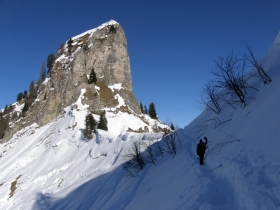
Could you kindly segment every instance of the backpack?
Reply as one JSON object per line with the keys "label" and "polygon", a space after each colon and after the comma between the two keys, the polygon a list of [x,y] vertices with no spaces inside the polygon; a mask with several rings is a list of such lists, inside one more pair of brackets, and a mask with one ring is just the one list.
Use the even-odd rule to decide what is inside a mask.
{"label": "backpack", "polygon": [[206,149],[206,147],[205,143],[199,143],[197,146],[197,152],[204,152]]}

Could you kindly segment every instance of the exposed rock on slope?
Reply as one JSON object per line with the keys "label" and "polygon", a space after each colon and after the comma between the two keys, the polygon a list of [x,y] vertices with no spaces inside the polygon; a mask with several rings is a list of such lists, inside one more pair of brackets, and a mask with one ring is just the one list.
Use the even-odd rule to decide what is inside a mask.
{"label": "exposed rock on slope", "polygon": [[[98,27],[71,38],[71,42],[67,41],[62,49],[60,49],[57,53],[55,62],[47,78],[42,85],[41,90],[36,100],[22,119],[6,132],[3,142],[9,140],[15,132],[22,128],[35,122],[40,125],[48,123],[56,117],[62,112],[64,108],[76,102],[83,91],[82,103],[88,105],[88,110],[96,114],[105,109],[111,111],[124,110],[132,114],[139,115],[141,112],[137,101],[132,91],[132,84],[129,57],[127,51],[127,43],[124,31],[120,25],[112,20]],[[88,77],[93,68],[97,78],[97,83],[88,84]],[[125,102],[120,105],[120,99]]]}

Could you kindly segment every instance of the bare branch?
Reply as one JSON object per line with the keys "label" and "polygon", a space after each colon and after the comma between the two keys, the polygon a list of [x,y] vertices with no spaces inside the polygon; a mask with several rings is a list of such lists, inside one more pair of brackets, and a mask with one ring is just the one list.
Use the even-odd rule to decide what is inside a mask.
{"label": "bare branch", "polygon": [[[126,162],[123,167],[130,173],[134,172],[137,173],[141,170],[143,170],[143,169],[146,164],[143,156],[142,149],[145,145],[144,143],[139,140],[138,141],[134,141],[131,148],[128,150],[127,154],[124,155]],[[127,170],[129,169],[130,171]]]}
{"label": "bare branch", "polygon": [[220,146],[219,153],[222,148],[223,147],[228,144],[230,144],[234,142],[239,142],[240,140],[231,135],[226,133],[222,131],[220,131],[227,135],[233,138],[235,140],[231,140],[223,143],[219,143],[218,146]]}
{"label": "bare branch", "polygon": [[219,152],[222,148],[223,147],[227,144],[230,144],[234,142],[238,142],[241,140],[234,140],[230,141],[223,143],[218,144],[220,147]]}
{"label": "bare branch", "polygon": [[237,140],[238,140],[238,139],[231,135],[226,133],[225,132],[220,130],[220,131],[229,136]]}
{"label": "bare branch", "polygon": [[156,145],[157,152],[156,153],[157,155],[161,155],[163,157],[164,152],[159,142],[160,141],[156,141],[155,145]]}
{"label": "bare branch", "polygon": [[135,176],[131,170],[130,164],[127,162],[123,164],[122,163],[122,167],[128,172],[129,176],[134,177],[135,177]]}
{"label": "bare branch", "polygon": [[213,81],[210,80],[203,88],[200,96],[200,100],[199,103],[203,104],[204,107],[209,109],[213,111],[217,114],[219,114],[221,110],[219,102],[221,98],[219,97],[221,96],[219,92],[220,92],[221,89],[216,85],[215,85]]}
{"label": "bare branch", "polygon": [[273,81],[272,80],[266,72],[263,67],[261,62],[256,58],[250,45],[246,42],[244,42],[244,46],[245,46],[248,52],[248,54],[245,54],[244,57],[252,66],[256,68],[258,77],[262,80],[264,84],[268,84]]}
{"label": "bare branch", "polygon": [[231,54],[226,57],[226,58],[221,57],[213,62],[216,64],[212,71],[212,75],[216,76],[215,83],[216,83],[218,88],[224,89],[232,96],[233,100],[232,102],[236,102],[241,104],[245,107],[247,104],[247,86],[246,81],[244,76],[245,68],[245,62],[240,63],[241,60],[239,59],[231,53]]}
{"label": "bare branch", "polygon": [[214,119],[209,119],[204,122],[213,121],[214,121],[215,125],[215,129],[216,128],[223,124],[224,123],[231,121],[233,119],[230,119],[222,121],[221,119],[217,118],[212,118]]}
{"label": "bare branch", "polygon": [[146,147],[147,161],[148,162],[154,164],[156,167],[156,162],[157,160],[152,147],[151,143],[149,142],[148,146],[147,144]]}
{"label": "bare branch", "polygon": [[211,172],[216,169],[221,168],[223,165],[220,163],[221,164],[216,167],[212,168],[210,172]]}

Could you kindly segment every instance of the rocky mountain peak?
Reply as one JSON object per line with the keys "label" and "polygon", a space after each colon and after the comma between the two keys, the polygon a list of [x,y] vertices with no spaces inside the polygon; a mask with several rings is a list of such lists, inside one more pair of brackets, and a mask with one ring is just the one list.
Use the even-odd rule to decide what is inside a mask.
{"label": "rocky mountain peak", "polygon": [[[15,123],[6,133],[3,142],[9,140],[15,132],[26,126],[36,123],[41,126],[46,124],[53,120],[62,113],[67,106],[74,105],[78,98],[82,98],[82,103],[86,105],[91,113],[98,114],[103,110],[115,113],[119,111],[126,112],[135,115],[140,116],[141,112],[137,101],[132,91],[132,83],[129,56],[127,52],[127,42],[125,34],[120,24],[112,20],[95,28],[73,37],[65,42],[56,53],[55,60],[46,80],[42,83],[38,89],[38,94],[36,100],[22,118]],[[88,83],[89,75],[93,70],[96,74],[97,82],[90,84]],[[145,131],[145,128],[138,129]]]}

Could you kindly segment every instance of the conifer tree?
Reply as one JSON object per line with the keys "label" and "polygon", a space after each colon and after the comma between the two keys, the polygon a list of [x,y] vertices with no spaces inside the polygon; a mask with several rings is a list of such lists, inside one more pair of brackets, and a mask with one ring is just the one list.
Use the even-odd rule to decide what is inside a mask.
{"label": "conifer tree", "polygon": [[96,123],[96,121],[92,115],[93,114],[88,114],[87,116],[86,114],[85,123],[85,134],[87,137],[88,138],[92,138],[92,131],[95,131]]}
{"label": "conifer tree", "polygon": [[17,96],[17,102],[21,101],[23,98],[23,93],[21,91]]}
{"label": "conifer tree", "polygon": [[34,82],[35,81],[31,81],[29,88],[29,94],[26,93],[25,102],[24,106],[22,110],[22,115],[25,116],[25,114],[28,110],[37,97],[37,93],[36,88]]}
{"label": "conifer tree", "polygon": [[97,128],[100,129],[107,131],[108,129],[107,124],[107,120],[105,115],[105,111],[100,114],[100,118]]}
{"label": "conifer tree", "polygon": [[48,72],[48,74],[53,66],[55,59],[55,55],[54,54],[50,54],[47,58],[47,62]]}
{"label": "conifer tree", "polygon": [[92,69],[90,74],[89,77],[88,82],[89,84],[96,83],[97,80],[95,71],[93,70],[95,69]]}
{"label": "conifer tree", "polygon": [[23,94],[23,98],[26,98],[27,96],[27,91],[25,90]]}
{"label": "conifer tree", "polygon": [[144,111],[143,106],[141,101],[140,104],[140,109],[142,114],[144,114]]}
{"label": "conifer tree", "polygon": [[173,132],[175,129],[174,125],[173,124],[172,122],[170,127]]}
{"label": "conifer tree", "polygon": [[109,31],[111,33],[116,33],[116,29],[113,24],[112,26],[111,24]]}
{"label": "conifer tree", "polygon": [[70,38],[67,42],[68,49],[68,53],[71,54],[72,46],[73,40]]}
{"label": "conifer tree", "polygon": [[157,119],[157,115],[154,103],[152,103],[154,102],[150,103],[149,108],[149,116],[153,119]]}
{"label": "conifer tree", "polygon": [[24,105],[24,106],[22,110],[22,116],[25,116],[25,114],[28,110],[30,106],[30,104],[28,99],[27,97]]}
{"label": "conifer tree", "polygon": [[71,37],[67,42],[68,45],[72,45],[73,41]]}
{"label": "conifer tree", "polygon": [[146,105],[144,105],[144,113],[147,114],[148,114],[148,111]]}

